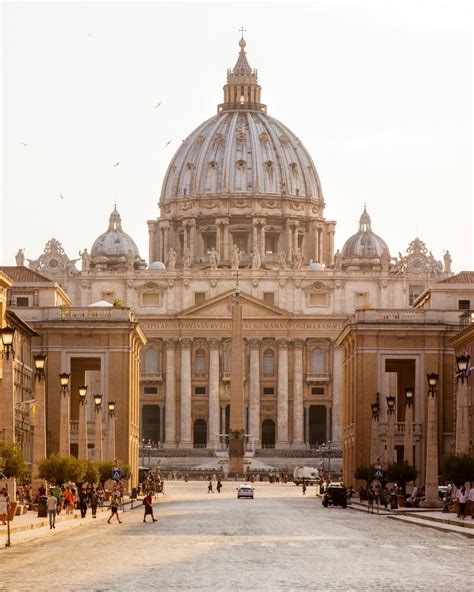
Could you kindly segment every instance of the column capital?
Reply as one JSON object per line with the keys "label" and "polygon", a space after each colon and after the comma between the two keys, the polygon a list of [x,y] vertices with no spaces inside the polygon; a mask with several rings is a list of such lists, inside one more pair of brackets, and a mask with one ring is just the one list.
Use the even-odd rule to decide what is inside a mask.
{"label": "column capital", "polygon": [[181,338],[180,341],[182,350],[184,348],[191,348],[193,340],[190,338]]}
{"label": "column capital", "polygon": [[163,341],[166,346],[166,348],[170,349],[174,349],[176,347],[178,340],[177,338],[164,338]]}
{"label": "column capital", "polygon": [[291,341],[289,339],[285,338],[279,338],[276,340],[279,348],[280,349],[288,349],[289,345]]}
{"label": "column capital", "polygon": [[216,338],[210,338],[212,339],[208,339],[209,346],[211,350],[215,350],[219,349],[219,348],[221,341],[220,339]]}
{"label": "column capital", "polygon": [[216,218],[215,220],[215,224],[218,225],[228,225],[229,223],[229,219],[227,218]]}
{"label": "column capital", "polygon": [[247,341],[250,348],[251,349],[258,349],[260,348],[261,340],[256,338],[248,338]]}
{"label": "column capital", "polygon": [[159,227],[164,229],[166,228],[170,228],[170,221],[168,220],[160,220],[159,225]]}
{"label": "column capital", "polygon": [[293,340],[293,349],[296,351],[302,351],[304,347],[305,341],[306,340],[298,338]]}

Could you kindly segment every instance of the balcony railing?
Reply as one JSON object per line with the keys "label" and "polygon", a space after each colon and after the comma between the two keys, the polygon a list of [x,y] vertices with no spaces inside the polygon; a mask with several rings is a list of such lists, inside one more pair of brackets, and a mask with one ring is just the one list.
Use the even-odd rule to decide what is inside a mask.
{"label": "balcony railing", "polygon": [[474,311],[472,310],[467,310],[462,314],[460,316],[459,321],[459,326],[460,330],[464,330],[464,329],[472,324],[474,324]]}
{"label": "balcony railing", "polygon": [[319,373],[307,372],[306,375],[306,382],[329,382],[330,380],[330,374],[328,373]]}
{"label": "balcony railing", "polygon": [[[394,429],[395,434],[405,434],[405,422],[395,422],[395,431]],[[422,423],[414,423],[413,425],[414,435],[422,435]],[[382,421],[379,425],[379,435],[387,435],[387,423]]]}

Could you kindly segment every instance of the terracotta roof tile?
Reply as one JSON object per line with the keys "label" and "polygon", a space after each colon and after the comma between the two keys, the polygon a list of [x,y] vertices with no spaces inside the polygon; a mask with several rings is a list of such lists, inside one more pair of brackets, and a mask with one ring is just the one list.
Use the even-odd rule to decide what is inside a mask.
{"label": "terracotta roof tile", "polygon": [[39,273],[24,266],[0,266],[0,270],[6,275],[15,283],[43,282],[47,282],[52,283],[52,281],[48,278]]}
{"label": "terracotta roof tile", "polygon": [[437,283],[448,284],[474,284],[474,271],[462,271],[458,273]]}

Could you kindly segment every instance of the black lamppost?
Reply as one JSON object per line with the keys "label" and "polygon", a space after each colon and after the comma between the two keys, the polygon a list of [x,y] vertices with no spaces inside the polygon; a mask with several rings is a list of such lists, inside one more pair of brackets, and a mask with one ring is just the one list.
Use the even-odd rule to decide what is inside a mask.
{"label": "black lamppost", "polygon": [[69,388],[70,378],[70,374],[66,373],[61,373],[59,374],[60,384],[62,392],[67,392]]}
{"label": "black lamppost", "polygon": [[380,456],[379,451],[379,426],[380,404],[380,395],[377,391],[376,396],[376,401],[370,405],[372,414],[371,433],[371,456],[370,458],[371,464],[377,464]]}
{"label": "black lamppost", "polygon": [[456,356],[457,376],[461,381],[461,384],[464,384],[464,380],[468,379],[467,373],[469,364],[471,358],[469,354],[466,355]]}
{"label": "black lamppost", "polygon": [[405,387],[405,422],[404,445],[404,461],[413,466],[413,424],[414,412],[413,408],[414,392],[413,387]]}
{"label": "black lamppost", "polygon": [[14,357],[15,353],[13,348],[13,344],[15,332],[15,328],[10,327],[6,326],[0,330],[3,348],[3,353],[8,361],[10,354]]}
{"label": "black lamppost", "polygon": [[439,374],[434,373],[427,373],[428,389],[427,424],[426,429],[426,456],[425,479],[425,504],[428,506],[436,506],[439,504],[438,495],[438,415],[436,398]]}
{"label": "black lamppost", "polygon": [[386,454],[387,458],[387,462],[390,464],[394,462],[395,458],[394,437],[395,439],[395,407],[396,399],[394,395],[390,395],[386,397],[387,405],[387,450]]}

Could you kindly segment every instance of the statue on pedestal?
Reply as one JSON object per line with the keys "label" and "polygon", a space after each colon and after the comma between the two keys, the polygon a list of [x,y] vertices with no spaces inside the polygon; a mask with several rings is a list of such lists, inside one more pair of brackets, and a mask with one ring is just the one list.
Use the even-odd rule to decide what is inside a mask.
{"label": "statue on pedestal", "polygon": [[176,253],[172,247],[171,247],[168,252],[167,258],[168,268],[170,270],[174,270],[175,268],[177,258]]}
{"label": "statue on pedestal", "polygon": [[295,255],[294,260],[294,269],[296,270],[300,270],[302,269],[303,261],[303,254],[301,248],[298,248]]}
{"label": "statue on pedestal", "polygon": [[278,262],[280,266],[284,269],[286,269],[287,265],[287,257],[286,253],[282,250],[278,253]]}
{"label": "statue on pedestal", "polygon": [[446,250],[443,256],[444,262],[444,271],[447,273],[451,273],[451,269],[452,261],[451,254],[450,256],[449,250]]}
{"label": "statue on pedestal", "polygon": [[236,244],[234,244],[232,248],[231,269],[235,270],[239,268],[239,266],[241,258],[241,252]]}
{"label": "statue on pedestal", "polygon": [[25,257],[23,249],[19,249],[16,255],[15,254],[16,265],[19,266],[24,266],[25,262]]}
{"label": "statue on pedestal", "polygon": [[191,265],[191,254],[189,248],[186,248],[185,252],[184,250],[183,261],[183,265],[184,269],[190,269]]}
{"label": "statue on pedestal", "polygon": [[82,271],[88,271],[90,267],[91,256],[90,255],[87,250],[87,248],[85,248],[83,252],[79,251],[79,256],[81,257],[82,261]]}
{"label": "statue on pedestal", "polygon": [[213,246],[209,251],[209,248],[207,252],[208,254],[210,267],[214,270],[218,268],[218,254],[215,248]]}
{"label": "statue on pedestal", "polygon": [[257,270],[260,268],[261,264],[261,259],[260,254],[257,247],[255,246],[252,251],[250,258],[251,258],[251,266],[252,270]]}

